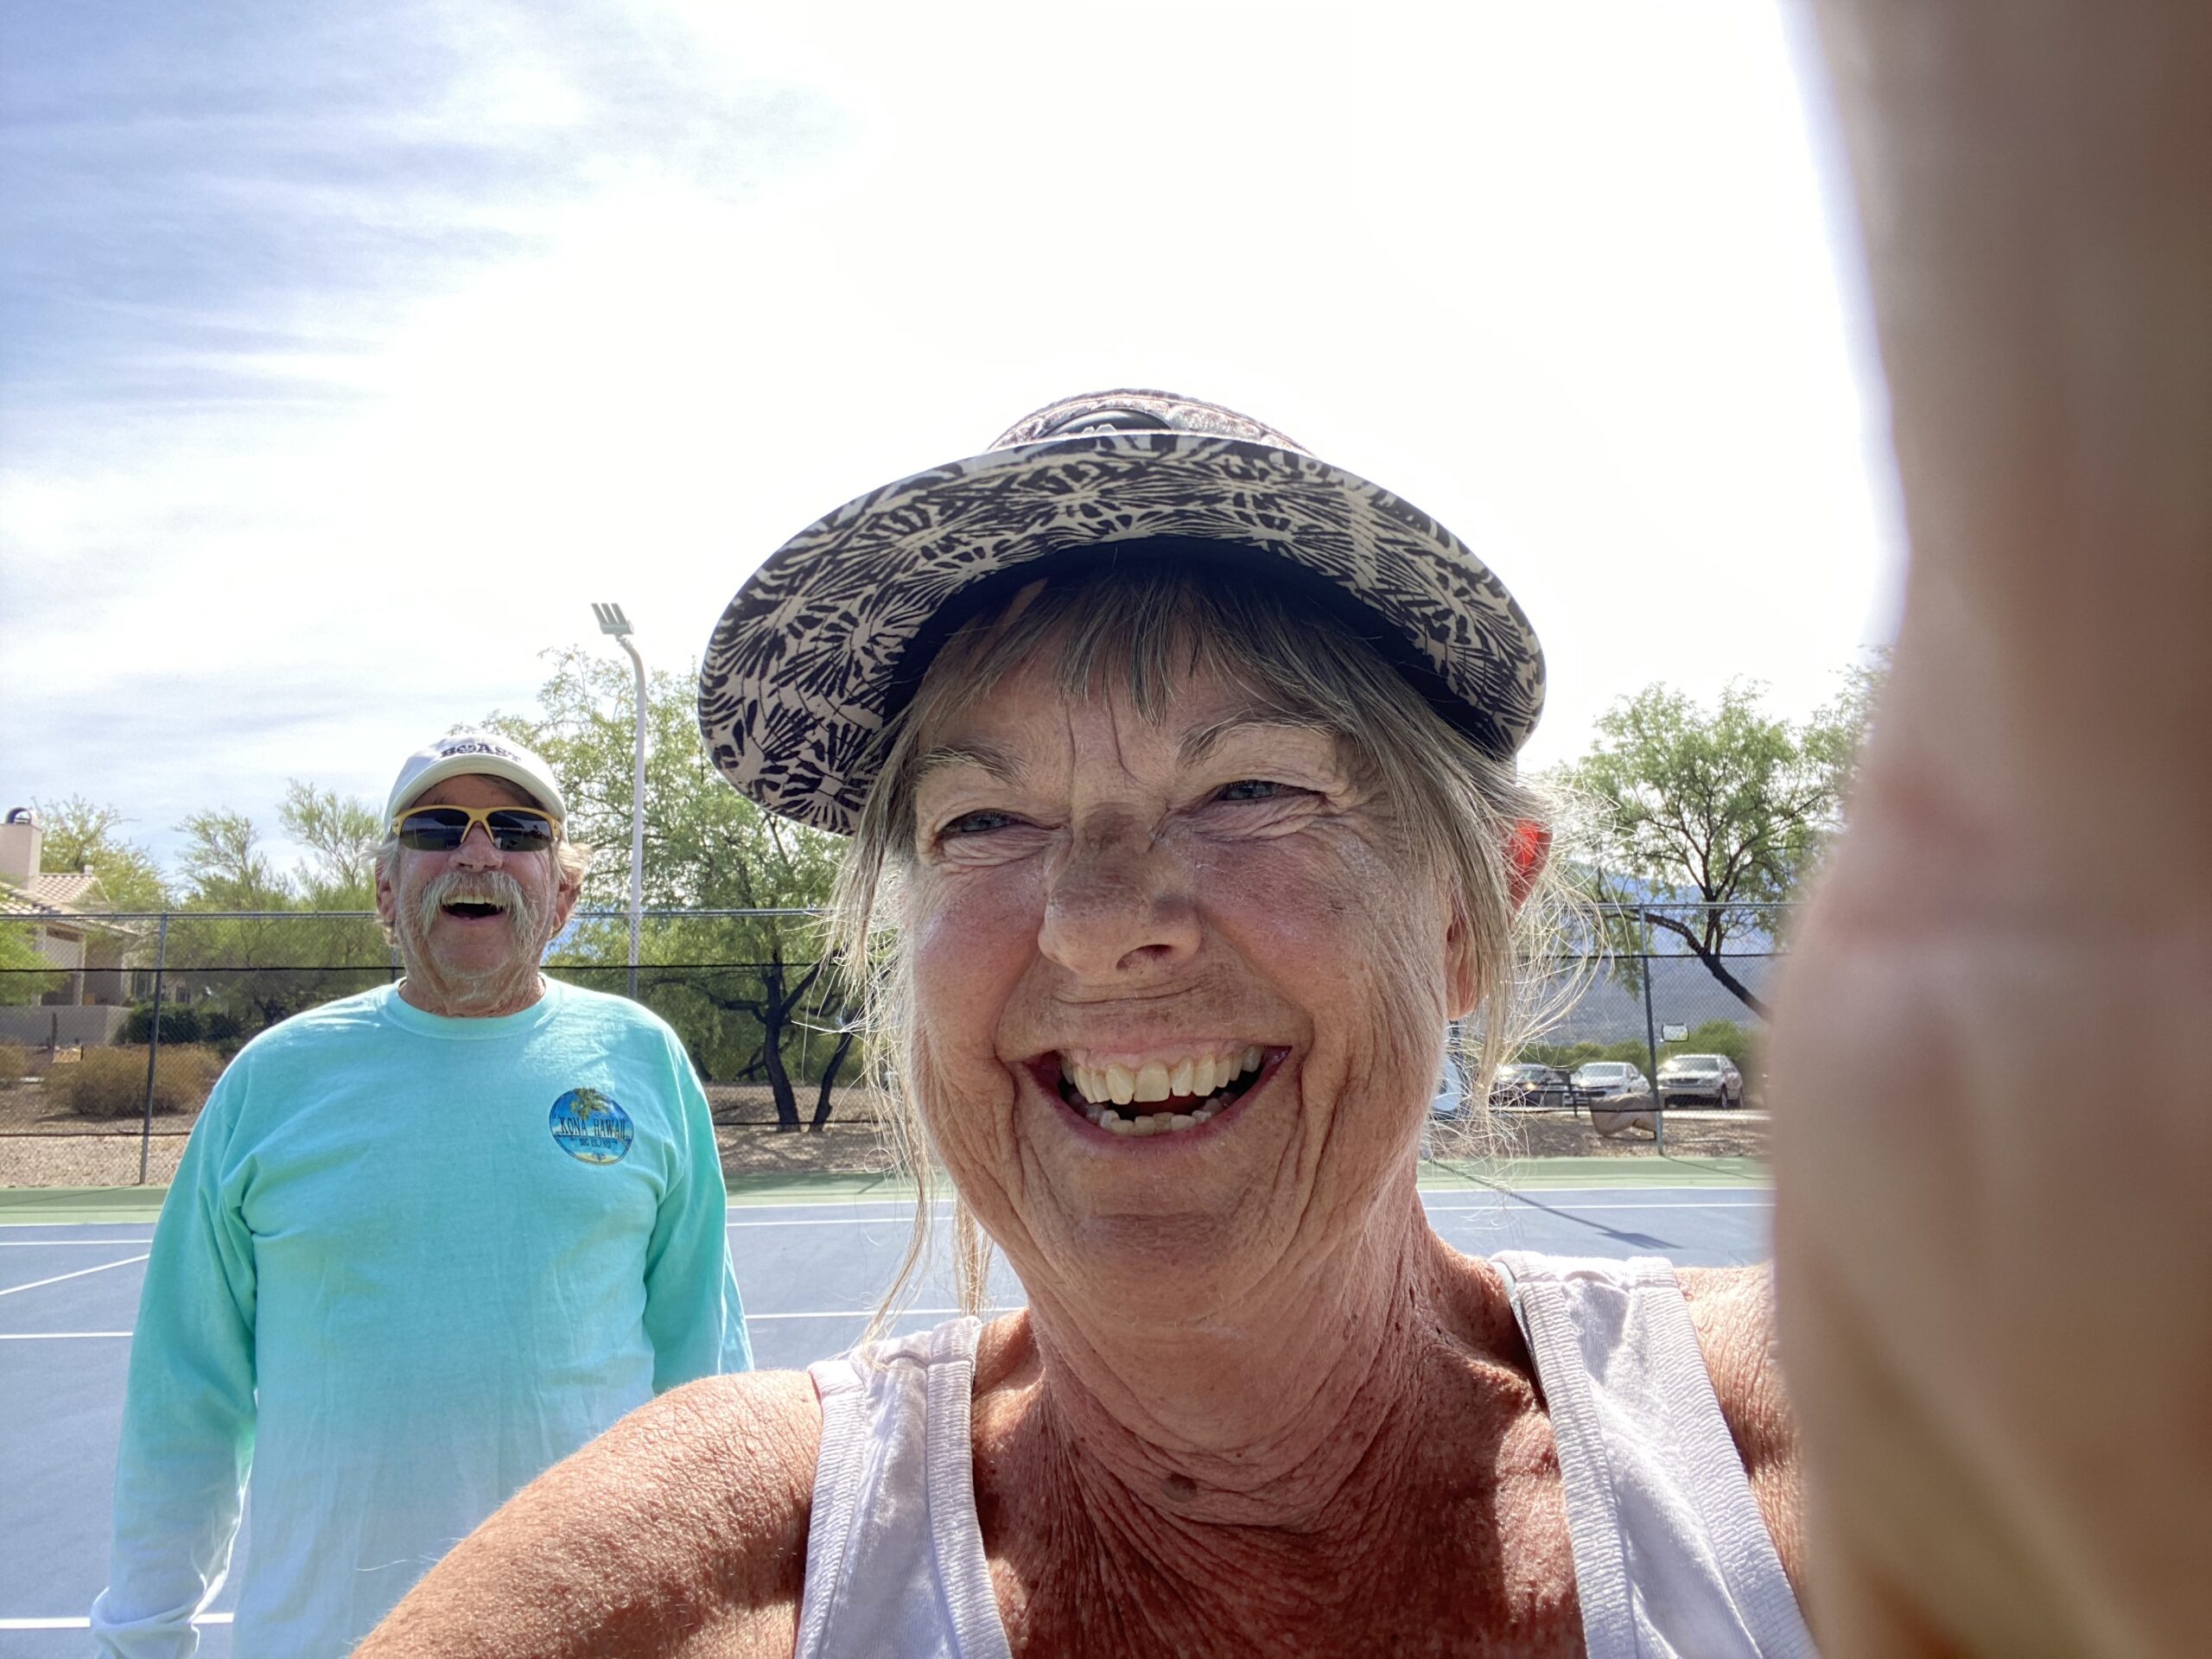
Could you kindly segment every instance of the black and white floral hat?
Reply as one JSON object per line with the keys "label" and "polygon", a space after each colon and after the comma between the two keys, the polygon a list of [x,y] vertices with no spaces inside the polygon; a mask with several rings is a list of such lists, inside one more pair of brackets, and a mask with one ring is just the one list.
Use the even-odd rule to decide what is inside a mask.
{"label": "black and white floral hat", "polygon": [[1386,490],[1318,459],[1278,431],[1219,406],[1160,391],[1116,391],[1066,398],[1023,418],[982,454],[890,483],[842,506],[788,541],[748,578],[716,625],[702,666],[699,715],[709,754],[731,782],[766,809],[823,830],[850,834],[880,760],[878,734],[911,698],[931,660],[955,627],[1038,577],[1141,559],[1212,562],[1292,587],[1349,620],[1437,709],[1489,753],[1510,759],[1535,725],[1545,691],[1541,651],[1529,622],[1497,578],[1446,529]]}

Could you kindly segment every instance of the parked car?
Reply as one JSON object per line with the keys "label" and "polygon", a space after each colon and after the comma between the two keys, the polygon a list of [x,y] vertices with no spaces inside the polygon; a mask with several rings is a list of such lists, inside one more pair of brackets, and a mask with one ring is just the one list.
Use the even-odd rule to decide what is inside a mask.
{"label": "parked car", "polygon": [[1448,1052],[1443,1058],[1441,1074],[1431,1103],[1430,1112],[1432,1118],[1449,1119],[1462,1116],[1466,1109],[1465,1077],[1456,1060]]}
{"label": "parked car", "polygon": [[1559,1109],[1571,1104],[1576,1097],[1572,1081],[1563,1071],[1538,1063],[1515,1063],[1501,1066],[1492,1083],[1490,1103],[1495,1107]]}
{"label": "parked car", "polygon": [[1602,1135],[1612,1137],[1637,1126],[1656,1134],[1656,1104],[1650,1082],[1637,1066],[1619,1062],[1592,1061],[1577,1069],[1570,1080],[1587,1103],[1592,1125]]}
{"label": "parked car", "polygon": [[1716,1054],[1681,1054],[1662,1061],[1657,1071],[1657,1090],[1662,1107],[1705,1103],[1724,1109],[1741,1106],[1745,1096],[1745,1081],[1738,1067],[1727,1056]]}
{"label": "parked car", "polygon": [[1624,1062],[1592,1061],[1585,1063],[1573,1073],[1570,1081],[1592,1102],[1607,1102],[1629,1096],[1650,1096],[1652,1085],[1638,1067]]}

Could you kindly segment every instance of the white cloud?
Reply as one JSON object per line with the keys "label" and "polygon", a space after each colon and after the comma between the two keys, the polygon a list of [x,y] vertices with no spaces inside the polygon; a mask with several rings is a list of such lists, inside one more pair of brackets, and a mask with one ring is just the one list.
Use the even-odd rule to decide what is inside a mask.
{"label": "white cloud", "polygon": [[[518,9],[429,8],[418,91],[323,120],[270,116],[286,165],[183,168],[213,225],[251,220],[298,268],[71,311],[98,375],[25,374],[0,388],[10,431],[35,431],[0,461],[0,689],[11,709],[6,793],[116,798],[152,828],[219,803],[269,817],[288,774],[378,798],[398,757],[451,720],[528,704],[544,647],[592,636],[586,603],[620,599],[657,665],[694,655],[741,575],[783,537],[856,492],[976,448],[1028,407],[1085,385],[1166,385],[1240,405],[1408,495],[1491,556],[1545,635],[1554,690],[1532,762],[1572,754],[1611,699],[1662,677],[1705,696],[1745,673],[1804,710],[1894,606],[1895,533],[1844,307],[1782,23],[1752,3],[1430,9],[1129,6],[1098,11],[827,7],[778,14],[706,5],[578,6],[548,22]],[[115,151],[115,212],[136,198],[128,146]],[[97,202],[65,234],[102,233]]]}

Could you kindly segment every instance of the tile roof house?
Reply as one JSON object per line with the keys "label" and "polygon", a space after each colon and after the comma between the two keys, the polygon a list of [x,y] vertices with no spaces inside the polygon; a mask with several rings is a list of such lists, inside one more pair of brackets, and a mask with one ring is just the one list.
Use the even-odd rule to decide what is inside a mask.
{"label": "tile roof house", "polygon": [[126,955],[139,940],[136,930],[99,916],[105,903],[97,876],[88,872],[48,872],[41,869],[42,836],[35,811],[18,806],[0,821],[0,923],[17,932],[63,976],[29,1005],[0,1007],[0,1039],[67,1044],[112,1041],[128,1014],[130,985]]}

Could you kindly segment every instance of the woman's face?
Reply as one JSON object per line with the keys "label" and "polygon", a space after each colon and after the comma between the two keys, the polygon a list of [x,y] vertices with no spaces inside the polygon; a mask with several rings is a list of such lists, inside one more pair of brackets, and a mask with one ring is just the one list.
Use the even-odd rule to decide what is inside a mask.
{"label": "woman's face", "polygon": [[1440,883],[1416,869],[1379,801],[1333,734],[1272,718],[1209,677],[1172,687],[1164,719],[1148,724],[1120,693],[1071,698],[1034,663],[924,739],[916,810],[917,866],[909,889],[917,1087],[934,1145],[979,1218],[1007,1252],[1035,1300],[1098,1298],[1173,1320],[1218,1306],[1267,1277],[1342,1249],[1410,1160],[1437,1073],[1441,1026],[1473,1000]]}

